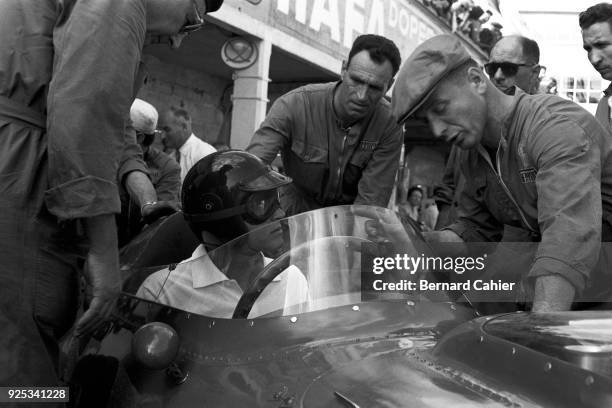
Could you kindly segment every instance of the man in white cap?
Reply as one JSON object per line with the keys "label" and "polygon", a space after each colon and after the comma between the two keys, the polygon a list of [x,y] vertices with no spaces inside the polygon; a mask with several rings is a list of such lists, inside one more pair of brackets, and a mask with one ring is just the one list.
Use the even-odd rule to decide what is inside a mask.
{"label": "man in white cap", "polygon": [[86,261],[87,282],[93,295],[87,309],[75,326],[75,335],[87,335],[103,326],[112,309],[120,286],[115,217],[121,208],[116,180],[121,155],[125,145],[125,123],[134,95],[142,49],[146,36],[163,36],[177,46],[186,35],[202,26],[204,13],[213,12],[223,0],[1,0],[0,5],[0,167],[0,293],[0,386],[58,386],[58,341],[74,323],[77,313],[79,283],[78,274]]}
{"label": "man in white cap", "polygon": [[137,98],[133,103],[130,110],[130,118],[137,137],[137,142],[142,149],[148,177],[135,179],[128,177],[121,195],[122,209],[118,224],[119,246],[123,246],[141,230],[144,225],[152,222],[164,215],[170,214],[179,210],[179,196],[181,185],[180,168],[177,162],[167,154],[152,146],[156,133],[158,113],[154,106],[143,100]]}
{"label": "man in white cap", "polygon": [[525,278],[525,283],[534,289],[533,311],[569,310],[575,297],[583,301],[601,301],[609,299],[611,273],[603,268],[596,268],[602,241],[612,241],[612,159],[608,133],[590,114],[575,104],[552,95],[528,95],[518,88],[514,96],[507,95],[495,87],[455,36],[441,35],[429,39],[414,50],[401,69],[394,89],[392,103],[394,113],[402,122],[413,116],[427,121],[434,135],[469,151],[462,163],[461,169],[466,179],[466,185],[459,204],[459,219],[445,230],[428,233],[428,240],[443,242],[499,241],[504,223],[532,231],[540,237],[533,263]]}

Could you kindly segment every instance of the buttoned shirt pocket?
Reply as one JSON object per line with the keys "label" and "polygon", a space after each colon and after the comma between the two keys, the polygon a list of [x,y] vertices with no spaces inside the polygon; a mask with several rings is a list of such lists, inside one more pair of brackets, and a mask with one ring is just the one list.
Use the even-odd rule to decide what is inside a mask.
{"label": "buttoned shirt pocket", "polygon": [[361,169],[365,168],[367,164],[370,160],[373,154],[373,150],[367,149],[363,149],[358,146],[353,155],[349,161],[350,164],[355,166]]}
{"label": "buttoned shirt pocket", "polygon": [[293,179],[293,183],[309,196],[316,199],[320,203],[322,203],[325,195],[325,187],[327,182],[329,170],[328,157],[328,150],[320,146],[312,144],[308,144],[301,140],[293,140],[289,151],[285,154],[283,159],[287,174]]}
{"label": "buttoned shirt pocket", "polygon": [[358,192],[358,184],[361,179],[363,171],[371,159],[373,154],[373,150],[365,150],[358,146],[348,163],[344,171],[343,184],[342,192],[346,200],[352,203]]}
{"label": "buttoned shirt pocket", "polygon": [[328,155],[327,149],[313,144],[308,144],[303,141],[299,140],[293,140],[291,147],[291,151],[297,156],[305,163],[326,163]]}

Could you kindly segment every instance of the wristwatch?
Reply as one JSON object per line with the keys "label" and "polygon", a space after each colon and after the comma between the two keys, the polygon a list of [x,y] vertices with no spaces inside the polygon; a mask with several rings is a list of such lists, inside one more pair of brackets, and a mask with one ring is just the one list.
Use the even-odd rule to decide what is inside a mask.
{"label": "wristwatch", "polygon": [[148,206],[152,206],[157,204],[157,201],[147,201],[149,202],[145,202],[141,207],[141,215],[143,212],[144,208]]}

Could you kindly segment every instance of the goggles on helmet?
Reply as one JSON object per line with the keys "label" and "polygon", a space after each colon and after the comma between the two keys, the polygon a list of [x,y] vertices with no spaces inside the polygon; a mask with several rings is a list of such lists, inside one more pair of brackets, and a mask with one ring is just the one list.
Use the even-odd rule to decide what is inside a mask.
{"label": "goggles on helmet", "polygon": [[246,222],[255,225],[260,224],[268,220],[280,206],[278,189],[269,190],[250,193],[241,205],[209,213],[189,214],[184,214],[186,220],[193,222],[201,222],[221,220],[239,215],[243,217]]}

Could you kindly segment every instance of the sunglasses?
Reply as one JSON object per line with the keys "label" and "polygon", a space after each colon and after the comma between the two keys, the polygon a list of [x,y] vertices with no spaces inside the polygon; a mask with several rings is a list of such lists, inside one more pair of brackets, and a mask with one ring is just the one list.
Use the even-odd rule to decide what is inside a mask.
{"label": "sunglasses", "polygon": [[508,62],[491,62],[484,65],[485,71],[489,76],[494,76],[497,71],[501,69],[504,76],[515,76],[521,66],[530,67],[537,65],[538,64],[520,64]]}
{"label": "sunglasses", "polygon": [[192,0],[193,9],[194,11],[195,21],[191,24],[186,24],[179,30],[179,34],[188,34],[192,33],[201,29],[205,22],[200,11],[196,2],[196,0]]}

